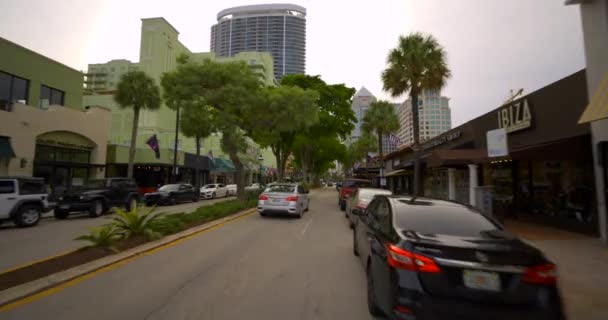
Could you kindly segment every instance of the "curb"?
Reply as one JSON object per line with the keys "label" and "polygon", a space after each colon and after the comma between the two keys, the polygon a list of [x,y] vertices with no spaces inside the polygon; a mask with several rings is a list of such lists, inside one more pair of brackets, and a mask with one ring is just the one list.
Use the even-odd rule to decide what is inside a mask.
{"label": "curb", "polygon": [[39,279],[10,288],[0,292],[0,309],[5,306],[18,300],[35,294],[106,267],[132,258],[136,256],[143,255],[153,252],[157,248],[194,236],[202,232],[233,220],[239,219],[255,212],[257,208],[251,208],[229,216],[162,238],[127,250],[119,253],[101,258]]}

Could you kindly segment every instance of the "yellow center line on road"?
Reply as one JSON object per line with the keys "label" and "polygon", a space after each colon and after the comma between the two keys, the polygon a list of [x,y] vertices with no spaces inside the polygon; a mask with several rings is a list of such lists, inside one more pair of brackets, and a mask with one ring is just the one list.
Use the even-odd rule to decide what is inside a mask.
{"label": "yellow center line on road", "polygon": [[252,211],[248,212],[237,217],[232,218],[210,227],[202,229],[194,233],[174,240],[170,242],[142,252],[87,273],[70,280],[46,289],[32,295],[24,297],[4,305],[0,306],[0,313],[9,311],[16,308],[30,303],[62,291],[79,283],[100,274],[117,268],[139,258],[150,255],[160,251],[174,246],[201,234],[208,231],[212,230],[224,225],[241,219],[249,216],[257,211],[253,208]]}

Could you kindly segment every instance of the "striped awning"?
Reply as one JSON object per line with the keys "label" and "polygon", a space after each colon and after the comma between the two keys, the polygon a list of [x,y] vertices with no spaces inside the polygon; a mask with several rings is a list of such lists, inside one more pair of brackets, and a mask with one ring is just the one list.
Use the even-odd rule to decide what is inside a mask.
{"label": "striped awning", "polygon": [[607,118],[608,118],[608,73],[607,73],[594,93],[589,104],[585,109],[583,113],[578,122],[580,124],[586,123]]}

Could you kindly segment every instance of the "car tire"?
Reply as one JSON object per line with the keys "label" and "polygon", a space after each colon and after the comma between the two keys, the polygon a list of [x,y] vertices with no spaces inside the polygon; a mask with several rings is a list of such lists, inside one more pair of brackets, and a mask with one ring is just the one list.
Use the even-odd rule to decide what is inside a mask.
{"label": "car tire", "polygon": [[69,216],[69,212],[68,211],[60,210],[54,210],[54,214],[55,218],[60,219],[62,220],[67,218]]}
{"label": "car tire", "polygon": [[300,209],[297,214],[296,217],[297,219],[301,219],[303,215],[303,211],[305,210],[301,209]]}
{"label": "car tire", "polygon": [[215,199],[216,198],[216,194],[214,191],[212,194],[212,198],[210,199]]}
{"label": "car tire", "polygon": [[169,201],[170,205],[176,205],[177,203],[176,198],[174,197],[169,197]]}
{"label": "car tire", "polygon": [[369,313],[373,316],[379,316],[383,315],[383,314],[378,306],[376,299],[374,286],[373,279],[371,272],[371,264],[368,263],[367,270],[366,269],[367,283],[367,299],[368,309]]}
{"label": "car tire", "polygon": [[195,195],[192,199],[192,202],[198,202],[200,198],[201,197],[197,197]]}
{"label": "car tire", "polygon": [[36,225],[40,220],[42,211],[40,206],[36,205],[24,205],[19,208],[17,213],[13,219],[14,223],[19,227],[30,227]]}
{"label": "car tire", "polygon": [[229,193],[230,192],[226,191],[225,196],[225,198],[228,198],[229,197]]}
{"label": "car tire", "polygon": [[94,218],[97,217],[101,216],[103,214],[104,210],[103,202],[100,200],[96,200],[92,202],[90,208],[88,209],[89,215],[89,216]]}
{"label": "car tire", "polygon": [[344,211],[346,210],[346,206],[345,202],[341,202],[340,204],[340,208],[343,212]]}
{"label": "car tire", "polygon": [[307,213],[309,211],[310,201],[308,201],[307,206],[305,210]]}
{"label": "car tire", "polygon": [[359,256],[359,253],[357,248],[357,244],[356,233],[354,229],[353,230],[353,252],[354,256]]}
{"label": "car tire", "polygon": [[259,213],[261,217],[266,217],[267,215],[265,213],[261,212]]}
{"label": "car tire", "polygon": [[138,207],[137,206],[137,201],[136,197],[132,196],[127,201],[125,205],[125,210],[130,211],[134,208]]}

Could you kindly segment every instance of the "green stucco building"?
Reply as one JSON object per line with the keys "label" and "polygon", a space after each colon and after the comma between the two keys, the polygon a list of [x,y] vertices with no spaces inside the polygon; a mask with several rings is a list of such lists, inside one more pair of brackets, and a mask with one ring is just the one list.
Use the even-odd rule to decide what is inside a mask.
{"label": "green stucco building", "polygon": [[[125,175],[133,115],[132,109],[123,110],[113,101],[113,94],[121,75],[132,70],[143,70],[159,84],[163,73],[173,70],[177,67],[176,57],[186,53],[196,60],[212,59],[219,62],[230,61],[244,61],[256,71],[267,85],[275,85],[272,56],[268,53],[252,52],[244,52],[230,58],[216,58],[214,53],[193,53],[178,40],[179,32],[163,18],[147,18],[142,20],[140,51],[139,63],[121,59],[102,63],[90,64],[86,73],[84,105],[98,105],[107,107],[112,110],[107,159],[109,175]],[[175,137],[176,112],[163,105],[159,111],[142,111],[140,115],[136,156],[135,176],[139,183],[154,188],[161,179],[166,181],[171,169]],[[195,139],[184,137],[180,132],[178,142],[178,159],[180,180],[193,182],[192,157],[196,152]],[[274,157],[269,150],[262,150],[251,140],[248,153],[251,171],[258,172],[257,155],[262,154],[264,158],[264,166],[276,168]],[[211,152],[215,158],[229,159],[220,149],[220,135],[212,135],[202,142],[201,155],[207,155]],[[231,182],[230,174],[212,170],[200,177],[205,181]],[[152,135],[157,137],[160,149],[160,158],[156,159],[153,151],[145,144]],[[203,159],[195,161],[198,163],[208,161]]]}

